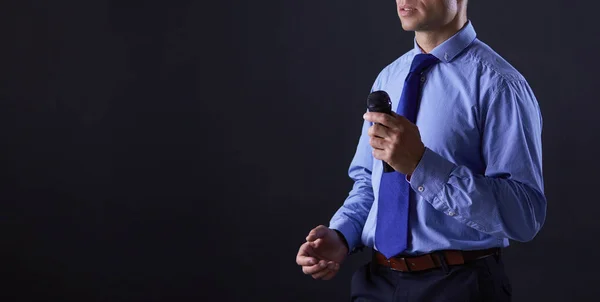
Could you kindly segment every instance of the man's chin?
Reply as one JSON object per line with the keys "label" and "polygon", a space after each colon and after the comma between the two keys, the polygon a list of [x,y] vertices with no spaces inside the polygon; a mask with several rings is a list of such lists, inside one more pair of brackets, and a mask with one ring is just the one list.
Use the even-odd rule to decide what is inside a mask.
{"label": "man's chin", "polygon": [[418,28],[413,24],[402,23],[402,27],[404,31],[414,31]]}
{"label": "man's chin", "polygon": [[416,31],[419,27],[419,26],[418,22],[414,22],[417,20],[402,20],[401,18],[401,23],[403,30],[408,31]]}

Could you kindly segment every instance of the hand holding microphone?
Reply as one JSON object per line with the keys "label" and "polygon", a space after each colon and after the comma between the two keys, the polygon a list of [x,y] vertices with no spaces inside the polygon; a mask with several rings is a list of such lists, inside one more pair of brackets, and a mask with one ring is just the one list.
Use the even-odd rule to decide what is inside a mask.
{"label": "hand holding microphone", "polygon": [[[392,115],[392,103],[390,98],[388,94],[384,91],[377,91],[370,93],[367,99],[367,106],[368,112],[377,112]],[[395,171],[390,165],[383,161],[383,172],[386,173],[393,172]]]}
{"label": "hand holding microphone", "polygon": [[404,117],[399,115],[392,111],[390,97],[386,92],[379,90],[371,93],[367,99],[367,107],[369,112],[365,113],[364,119],[374,124],[367,130],[370,137],[370,144],[373,149],[373,157],[384,162],[384,173],[393,172],[394,170],[406,175],[412,174],[420,161],[425,151],[425,147],[422,141],[418,127],[414,124]]}

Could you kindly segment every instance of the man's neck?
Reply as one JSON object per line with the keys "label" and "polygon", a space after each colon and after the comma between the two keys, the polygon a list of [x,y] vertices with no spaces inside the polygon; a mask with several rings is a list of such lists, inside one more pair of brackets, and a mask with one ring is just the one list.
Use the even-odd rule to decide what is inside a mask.
{"label": "man's neck", "polygon": [[430,53],[433,49],[441,44],[457,33],[459,31],[466,25],[467,21],[467,17],[460,14],[451,22],[440,28],[433,30],[416,31],[415,34],[417,43],[421,49],[425,53]]}

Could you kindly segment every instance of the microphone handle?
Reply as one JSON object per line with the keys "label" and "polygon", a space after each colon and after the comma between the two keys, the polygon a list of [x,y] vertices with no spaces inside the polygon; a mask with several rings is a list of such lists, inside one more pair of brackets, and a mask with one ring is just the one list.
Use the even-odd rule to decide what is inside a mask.
{"label": "microphone handle", "polygon": [[[368,111],[384,113],[390,115],[392,114],[392,103],[388,94],[384,91],[375,91],[370,94],[367,99],[367,107]],[[384,161],[382,161],[383,167],[383,172],[386,173],[394,172],[395,170],[388,164]]]}
{"label": "microphone handle", "polygon": [[[395,170],[388,164],[384,161],[382,159],[383,169],[383,173],[388,173],[395,172]],[[385,108],[384,110],[372,111],[373,112],[379,112],[389,114],[391,114],[391,108]]]}
{"label": "microphone handle", "polygon": [[383,165],[383,172],[386,173],[394,172],[395,170],[388,164],[384,161],[382,161]]}

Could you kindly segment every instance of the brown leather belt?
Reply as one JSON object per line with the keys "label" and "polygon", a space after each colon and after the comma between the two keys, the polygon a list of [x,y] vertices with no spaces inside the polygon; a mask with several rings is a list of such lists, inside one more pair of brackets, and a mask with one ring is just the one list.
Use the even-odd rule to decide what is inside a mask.
{"label": "brown leather belt", "polygon": [[422,255],[416,256],[398,256],[388,259],[378,251],[374,250],[374,260],[377,264],[402,272],[414,272],[443,267],[439,257],[443,255],[446,265],[451,266],[456,265],[460,265],[482,258],[493,255],[500,255],[500,248],[489,248],[491,249],[466,251],[452,250],[446,250]]}

